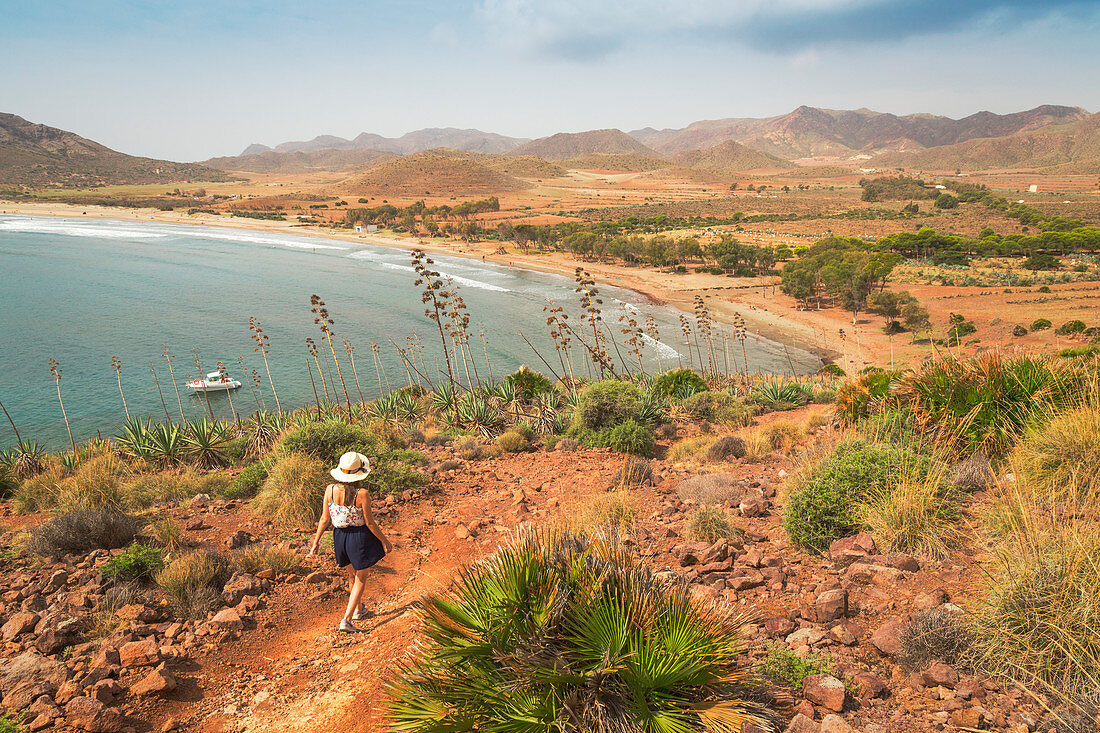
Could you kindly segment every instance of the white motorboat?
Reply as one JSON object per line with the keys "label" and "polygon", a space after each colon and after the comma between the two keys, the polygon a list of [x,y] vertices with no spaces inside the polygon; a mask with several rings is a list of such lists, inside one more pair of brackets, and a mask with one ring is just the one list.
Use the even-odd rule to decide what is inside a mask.
{"label": "white motorboat", "polygon": [[207,374],[205,379],[197,379],[186,382],[187,387],[197,392],[202,392],[225,391],[236,389],[241,387],[242,383],[227,376],[224,377],[220,372],[212,372]]}

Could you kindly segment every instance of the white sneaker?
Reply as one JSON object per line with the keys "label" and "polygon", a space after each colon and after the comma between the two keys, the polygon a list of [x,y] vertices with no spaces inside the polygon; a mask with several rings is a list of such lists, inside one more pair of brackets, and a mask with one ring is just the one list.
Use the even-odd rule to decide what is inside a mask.
{"label": "white sneaker", "polygon": [[365,604],[360,604],[358,608],[354,612],[352,616],[353,620],[360,620],[369,618],[373,616],[373,613],[368,610]]}
{"label": "white sneaker", "polygon": [[357,627],[353,625],[350,621],[346,620],[341,620],[339,627],[339,631],[349,633],[356,633],[360,631]]}

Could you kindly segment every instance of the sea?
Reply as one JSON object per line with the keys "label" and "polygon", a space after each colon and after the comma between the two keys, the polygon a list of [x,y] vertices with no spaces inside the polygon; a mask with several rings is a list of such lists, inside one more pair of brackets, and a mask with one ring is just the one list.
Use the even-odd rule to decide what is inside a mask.
{"label": "sea", "polygon": [[[207,411],[205,400],[185,389],[184,382],[223,363],[227,373],[245,385],[231,394],[210,394],[210,409],[222,419],[276,406],[266,369],[251,337],[248,320],[257,318],[268,337],[270,375],[285,410],[312,402],[325,388],[305,341],[310,336],[324,351],[318,357],[331,397],[339,378],[310,306],[311,294],[320,295],[330,312],[334,344],[352,400],[371,399],[406,384],[408,374],[398,348],[413,353],[427,380],[440,382],[442,360],[437,326],[426,317],[408,251],[321,237],[147,221],[36,217],[0,214],[0,400],[24,439],[34,439],[53,451],[69,445],[57,392],[58,386],[75,440],[116,434],[126,418],[119,382],[131,417],[180,420],[180,401],[186,419],[200,419]],[[471,349],[480,376],[498,380],[521,365],[546,373],[561,370],[546,324],[545,305],[561,305],[577,327],[581,306],[571,278],[456,257],[433,255],[434,269],[450,279],[467,306]],[[658,339],[646,339],[642,363],[649,371],[689,363],[688,346],[679,327],[680,312],[628,290],[599,284],[603,323],[617,338],[623,359],[635,362],[620,334],[620,317],[630,313],[640,324],[651,313],[659,327]],[[746,342],[749,370],[781,374],[814,372],[822,363],[816,355],[750,334]],[[9,421],[0,412],[0,448],[16,445]],[[582,349],[574,348],[575,373],[584,373]],[[352,343],[358,386],[343,341]],[[50,359],[60,366],[60,382],[50,374]]]}

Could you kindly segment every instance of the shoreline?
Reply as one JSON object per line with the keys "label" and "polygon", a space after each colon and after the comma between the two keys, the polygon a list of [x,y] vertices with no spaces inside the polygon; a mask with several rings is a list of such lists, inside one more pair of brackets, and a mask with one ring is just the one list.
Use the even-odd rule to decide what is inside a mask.
{"label": "shoreline", "polygon": [[121,209],[60,203],[21,203],[0,201],[0,214],[54,218],[90,218],[123,221],[147,221],[203,227],[208,226],[287,234],[405,250],[422,249],[428,252],[572,278],[578,267],[584,268],[597,283],[619,287],[636,292],[655,304],[669,306],[689,315],[693,313],[696,295],[703,298],[715,320],[727,326],[734,326],[737,315],[743,318],[750,339],[754,336],[808,352],[826,363],[835,362],[856,367],[864,363],[857,339],[856,352],[846,340],[830,338],[828,332],[834,318],[823,312],[798,312],[799,317],[774,296],[779,278],[737,278],[699,273],[681,275],[608,263],[578,261],[562,253],[531,254],[513,253],[502,255],[495,253],[500,244],[497,240],[473,243],[327,230],[285,222],[214,216],[207,214],[188,215],[184,212],[166,212],[154,209]]}

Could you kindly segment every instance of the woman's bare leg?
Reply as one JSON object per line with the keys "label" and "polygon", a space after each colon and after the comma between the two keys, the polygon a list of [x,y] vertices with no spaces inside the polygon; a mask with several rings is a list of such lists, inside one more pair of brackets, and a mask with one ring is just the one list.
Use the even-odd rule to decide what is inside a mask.
{"label": "woman's bare leg", "polygon": [[354,583],[350,592],[348,605],[343,620],[347,621],[351,621],[353,615],[360,602],[365,589],[365,581],[368,570],[364,569],[354,573]]}

